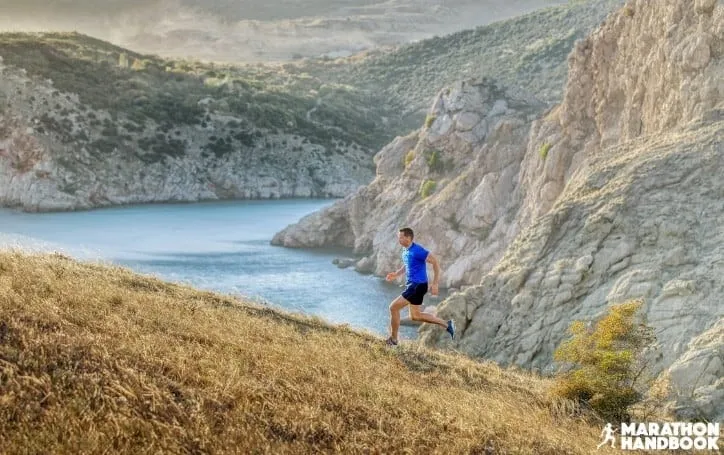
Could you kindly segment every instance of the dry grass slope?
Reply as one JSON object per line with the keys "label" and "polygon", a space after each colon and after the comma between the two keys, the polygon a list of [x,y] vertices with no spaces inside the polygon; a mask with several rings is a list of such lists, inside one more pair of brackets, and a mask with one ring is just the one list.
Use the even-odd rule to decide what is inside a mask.
{"label": "dry grass slope", "polygon": [[127,270],[98,264],[83,264],[59,255],[30,256],[20,252],[0,252],[0,445],[5,453],[313,453],[324,452],[367,453],[436,453],[589,454],[599,442],[600,425],[567,416],[563,406],[547,398],[548,383],[535,377],[455,355],[433,352],[409,345],[393,351],[383,347],[380,338],[209,293],[137,275]]}

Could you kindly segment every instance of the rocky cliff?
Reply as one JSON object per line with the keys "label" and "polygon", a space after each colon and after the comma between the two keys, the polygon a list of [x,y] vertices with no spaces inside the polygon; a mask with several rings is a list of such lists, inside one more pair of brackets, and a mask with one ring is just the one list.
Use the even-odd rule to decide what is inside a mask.
{"label": "rocky cliff", "polygon": [[[724,60],[724,6],[715,0],[671,0],[659,2],[630,0],[587,39],[577,43],[569,58],[569,79],[563,102],[532,123],[526,120],[536,112],[535,103],[511,106],[509,94],[486,96],[486,89],[471,90],[462,85],[439,97],[431,112],[429,126],[408,137],[397,139],[377,156],[378,174],[374,183],[323,212],[311,216],[276,236],[275,242],[291,246],[312,246],[330,243],[350,246],[367,257],[357,265],[381,274],[398,263],[393,233],[400,225],[410,225],[420,233],[420,240],[442,258],[446,286],[475,285],[451,296],[440,306],[440,313],[461,320],[461,336],[455,347],[471,354],[549,371],[553,353],[573,320],[596,318],[611,304],[637,297],[644,298],[647,320],[655,327],[662,354],[654,363],[655,374],[670,386],[671,408],[685,415],[724,419],[724,356],[722,327],[722,223],[724,184],[720,170],[724,162]],[[422,328],[422,341],[435,345],[449,344],[433,328]],[[453,163],[441,169],[427,148]]]}
{"label": "rocky cliff", "polygon": [[[575,319],[589,320],[601,315],[608,305],[634,298],[644,298],[646,319],[656,329],[661,355],[654,363],[654,373],[669,386],[671,409],[689,417],[724,418],[724,309],[720,297],[724,291],[722,235],[724,182],[720,170],[724,160],[724,6],[715,0],[654,2],[630,1],[593,35],[577,45],[570,58],[570,80],[563,103],[533,126],[519,180],[521,207],[516,224],[521,232],[497,266],[483,278],[481,284],[451,298],[442,308],[466,322],[458,347],[468,352],[510,363],[545,369],[551,362],[553,350],[566,335],[566,327]],[[423,340],[436,345],[442,340],[431,331],[423,330]]]}
{"label": "rocky cliff", "polygon": [[271,243],[294,247],[314,247],[328,245],[351,247],[359,254],[366,255],[357,265],[358,270],[382,274],[398,266],[399,252],[395,241],[397,230],[403,225],[411,225],[418,233],[416,239],[434,251],[445,265],[444,287],[453,287],[475,283],[498,261],[505,247],[516,235],[515,216],[518,204],[514,198],[515,183],[526,149],[526,144],[532,121],[542,112],[545,106],[525,94],[511,92],[488,80],[468,80],[440,93],[429,114],[426,127],[405,137],[398,138],[378,153],[375,159],[378,174],[372,183],[325,210],[307,217],[276,235]]}

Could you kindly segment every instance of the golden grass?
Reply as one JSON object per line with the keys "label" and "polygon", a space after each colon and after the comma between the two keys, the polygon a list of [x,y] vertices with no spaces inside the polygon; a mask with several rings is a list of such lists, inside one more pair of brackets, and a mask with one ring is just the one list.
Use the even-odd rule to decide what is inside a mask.
{"label": "golden grass", "polygon": [[0,253],[0,446],[3,453],[366,453],[587,454],[595,452],[602,426],[567,416],[564,407],[547,397],[548,381],[456,355],[430,351],[412,344],[395,349],[386,348],[380,338],[210,293],[137,275],[122,268],[80,263],[59,255],[29,255],[19,252]]}

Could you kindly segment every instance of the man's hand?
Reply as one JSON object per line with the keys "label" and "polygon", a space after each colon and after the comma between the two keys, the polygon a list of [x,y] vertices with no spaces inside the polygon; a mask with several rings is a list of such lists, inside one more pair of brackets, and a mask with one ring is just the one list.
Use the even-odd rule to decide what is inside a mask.
{"label": "man's hand", "polygon": [[391,272],[386,275],[386,281],[394,281],[397,277],[397,273],[395,272]]}
{"label": "man's hand", "polygon": [[431,295],[436,296],[438,295],[439,291],[439,287],[438,283],[434,282],[433,282],[431,286]]}

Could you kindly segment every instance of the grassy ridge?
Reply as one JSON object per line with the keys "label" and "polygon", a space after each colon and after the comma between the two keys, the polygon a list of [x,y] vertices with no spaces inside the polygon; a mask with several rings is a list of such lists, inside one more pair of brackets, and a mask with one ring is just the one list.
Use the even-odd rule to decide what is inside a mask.
{"label": "grassy ridge", "polygon": [[379,338],[204,292],[136,275],[124,269],[75,262],[59,255],[28,256],[20,253],[0,253],[0,445],[5,453],[96,453],[108,450],[118,453],[303,453],[317,452],[374,453],[468,453],[589,454],[598,442],[599,425],[567,417],[563,406],[547,398],[548,382],[455,355],[431,352],[412,345],[395,350],[386,349]]}

